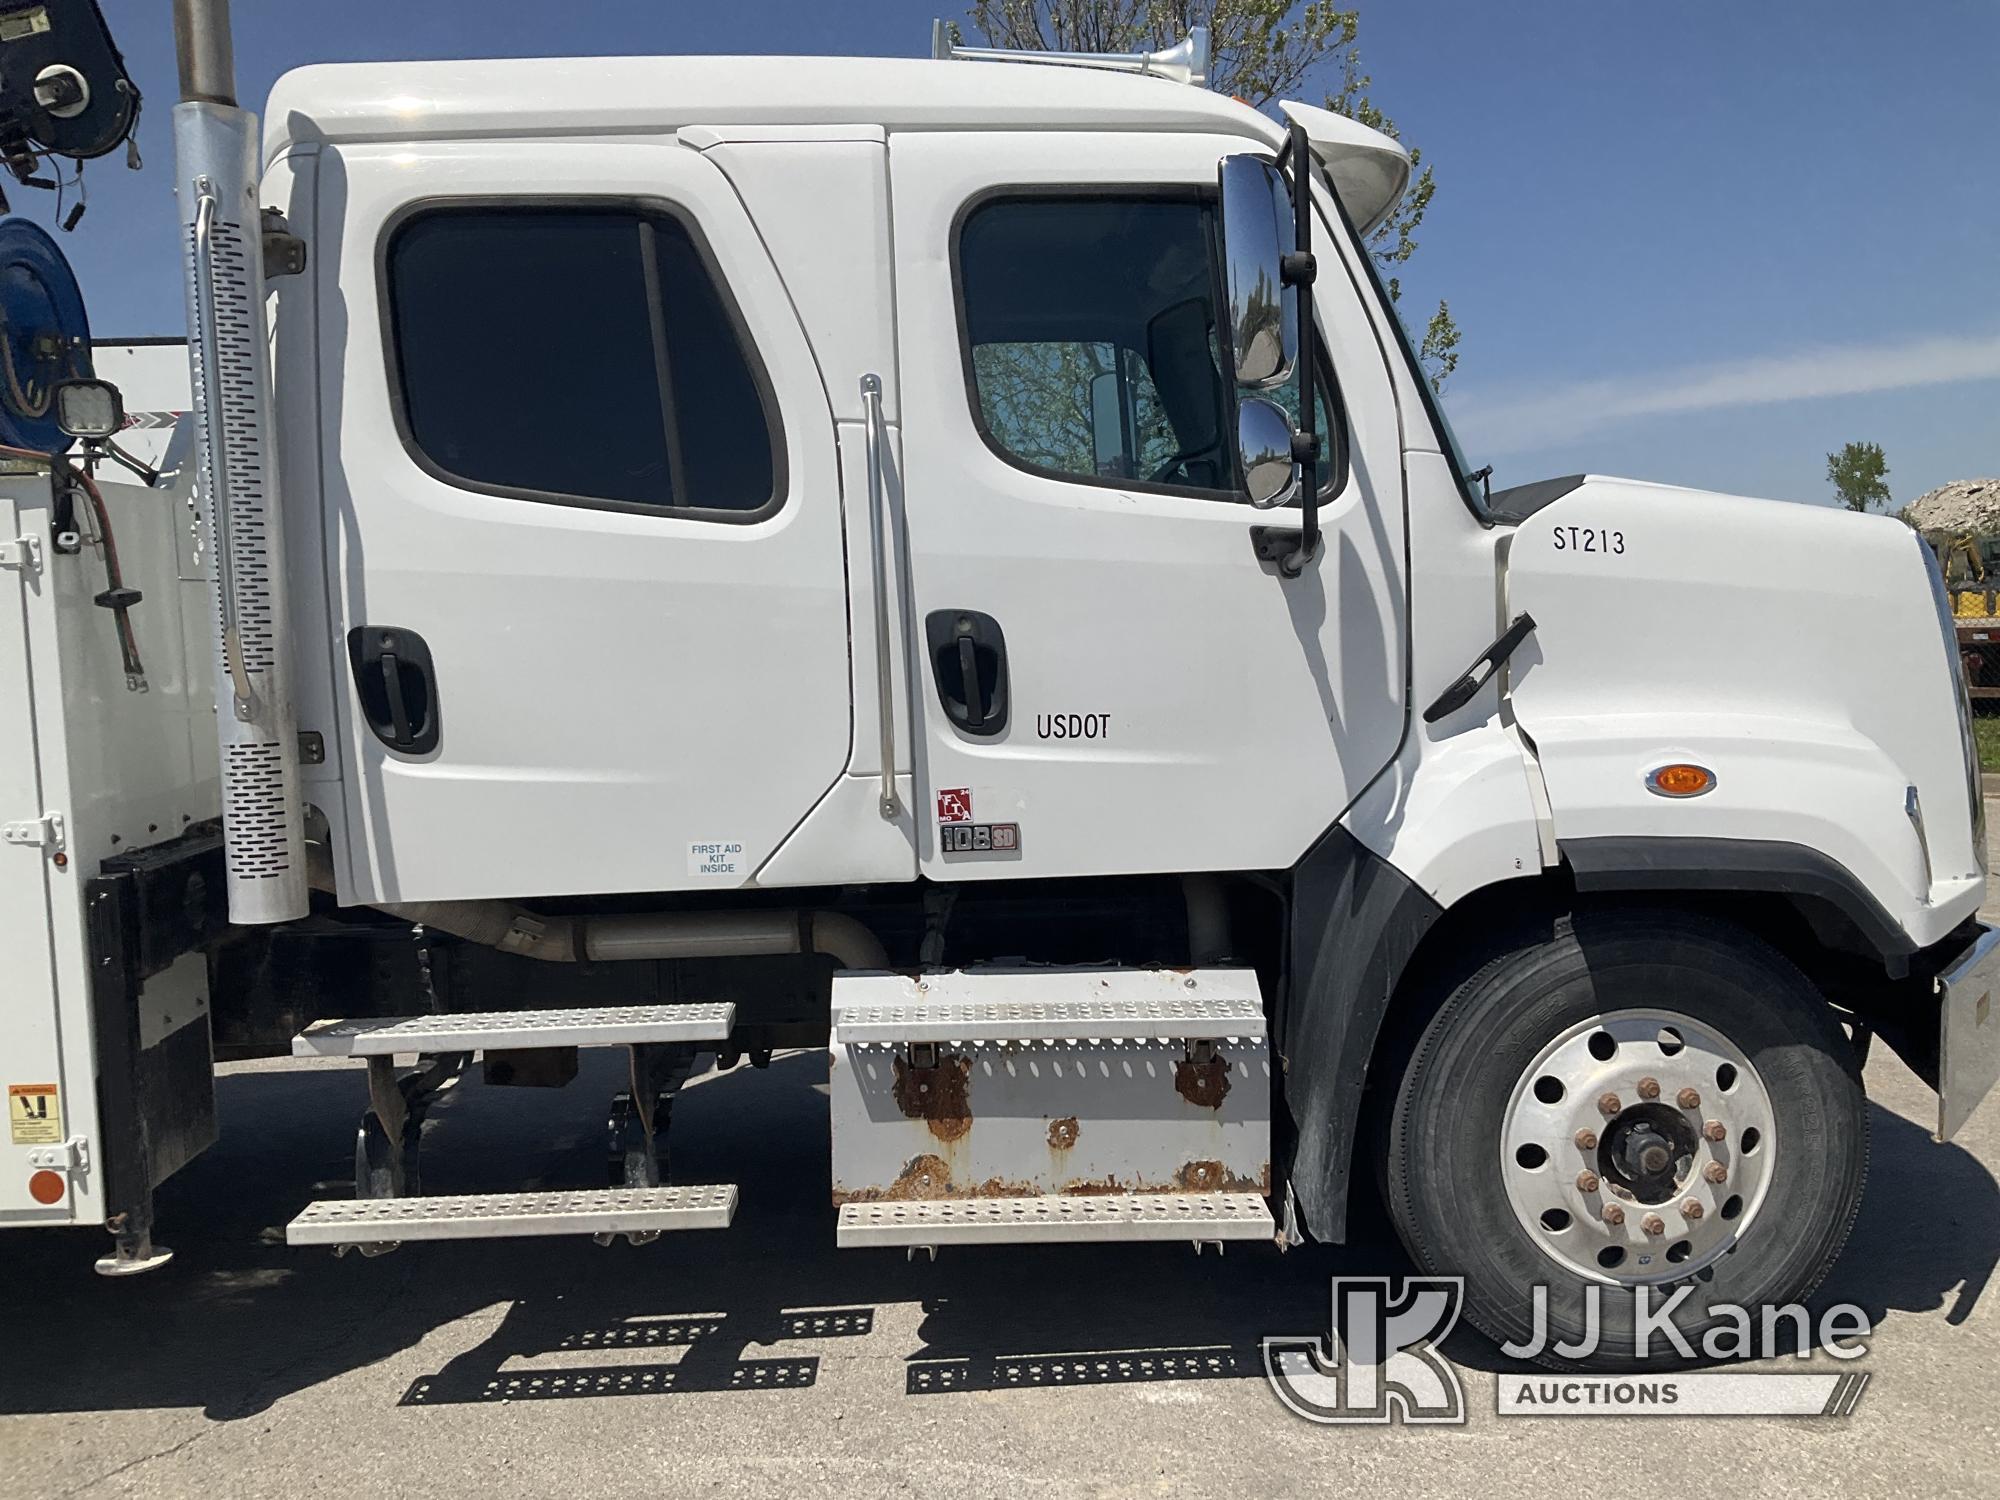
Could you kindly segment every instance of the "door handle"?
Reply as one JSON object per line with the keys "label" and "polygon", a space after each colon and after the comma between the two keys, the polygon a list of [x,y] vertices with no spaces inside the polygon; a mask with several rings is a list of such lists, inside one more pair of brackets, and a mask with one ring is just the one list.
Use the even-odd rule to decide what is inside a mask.
{"label": "door handle", "polygon": [[1000,734],[1007,725],[1009,704],[1008,671],[1004,635],[998,623],[989,615],[969,610],[947,609],[930,612],[926,617],[926,637],[937,693],[948,718],[961,732],[986,738]]}
{"label": "door handle", "polygon": [[363,716],[378,740],[393,749],[410,754],[426,754],[437,746],[439,735],[438,695],[431,653],[426,642],[416,632],[398,627],[359,626],[348,632],[350,663]]}
{"label": "door handle", "polygon": [[961,634],[956,637],[960,679],[960,690],[968,724],[983,725],[986,719],[985,696],[981,689],[977,646],[971,634]]}

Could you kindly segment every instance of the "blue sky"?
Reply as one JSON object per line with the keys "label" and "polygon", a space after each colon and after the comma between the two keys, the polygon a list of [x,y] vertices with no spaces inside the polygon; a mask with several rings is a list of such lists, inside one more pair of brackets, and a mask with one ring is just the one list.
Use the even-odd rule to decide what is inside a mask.
{"label": "blue sky", "polygon": [[[1825,454],[1851,438],[1883,443],[1898,503],[1948,479],[2000,474],[2000,117],[1991,88],[2000,17],[1995,0],[1927,0],[1895,7],[1853,0],[1685,0],[1677,5],[1544,0],[1504,7],[1485,0],[1361,0],[1363,57],[1382,103],[1436,169],[1440,187],[1403,284],[1418,319],[1443,295],[1464,329],[1463,358],[1446,399],[1475,462],[1493,461],[1498,485],[1582,469],[1798,499],[1826,500]],[[284,69],[311,61],[424,57],[677,52],[926,53],[935,0],[685,2],[681,0],[235,0],[239,91],[253,108]],[[175,88],[168,0],[105,0],[104,11],[146,96],[140,174],[112,156],[89,167],[90,212],[65,245],[79,269],[99,336],[180,331],[169,121]],[[16,188],[15,207],[48,224],[53,200]]]}

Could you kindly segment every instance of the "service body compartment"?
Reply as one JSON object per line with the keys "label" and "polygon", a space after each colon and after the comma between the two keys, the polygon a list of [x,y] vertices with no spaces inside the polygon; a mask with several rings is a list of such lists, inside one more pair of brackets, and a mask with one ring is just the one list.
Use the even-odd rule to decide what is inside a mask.
{"label": "service body compartment", "polygon": [[44,471],[0,478],[0,545],[6,548],[0,572],[0,818],[7,842],[0,844],[0,931],[7,955],[7,981],[0,999],[0,1091],[6,1096],[7,1132],[0,1140],[0,1225],[61,1223],[88,1216],[87,1198],[71,1190],[67,1170],[36,1183],[36,1174],[62,1158],[71,1128],[87,1129],[89,1083],[87,1050],[77,1059],[82,1065],[65,1074],[62,1025],[58,1015],[50,893],[52,851],[41,841],[55,837],[54,825],[34,822],[47,811],[37,749],[29,619],[50,612],[44,569],[48,562],[48,481]]}
{"label": "service body compartment", "polygon": [[214,1119],[205,944],[220,927],[221,861],[213,824],[219,813],[212,697],[206,667],[210,615],[202,563],[190,546],[188,485],[172,477],[159,489],[98,479],[126,584],[142,596],[129,610],[142,674],[127,673],[111,612],[93,601],[106,585],[103,543],[81,495],[65,506],[46,463],[7,459],[0,466],[0,808],[0,931],[8,956],[7,984],[0,991],[0,1089],[7,1097],[8,1129],[0,1139],[0,1226],[99,1223],[119,1213],[143,1216],[150,1189],[214,1139]]}

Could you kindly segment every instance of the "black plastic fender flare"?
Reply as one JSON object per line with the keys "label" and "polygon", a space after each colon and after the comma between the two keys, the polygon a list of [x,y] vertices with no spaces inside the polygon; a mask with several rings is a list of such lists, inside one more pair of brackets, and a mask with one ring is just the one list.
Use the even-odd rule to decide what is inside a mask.
{"label": "black plastic fender flare", "polygon": [[1918,947],[1854,873],[1821,851],[1797,843],[1700,837],[1613,836],[1558,841],[1558,849],[1572,870],[1578,891],[1714,891],[1780,894],[1821,900],[1843,913],[1885,962],[1907,959]]}

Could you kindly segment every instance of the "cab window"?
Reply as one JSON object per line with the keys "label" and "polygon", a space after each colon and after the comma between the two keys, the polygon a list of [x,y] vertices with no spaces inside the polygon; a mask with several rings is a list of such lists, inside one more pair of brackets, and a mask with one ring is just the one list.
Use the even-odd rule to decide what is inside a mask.
{"label": "cab window", "polygon": [[[1077,481],[1239,500],[1230,430],[1234,392],[1223,376],[1217,335],[1213,209],[1197,191],[1120,196],[1071,194],[998,196],[977,203],[962,219],[955,252],[974,418],[989,446],[1017,467]],[[1296,411],[1296,389],[1272,393]],[[1333,433],[1322,395],[1320,432]]]}
{"label": "cab window", "polygon": [[732,520],[753,520],[780,502],[781,450],[759,367],[696,232],[676,214],[645,206],[537,204],[438,207],[418,212],[394,229],[385,256],[393,376],[405,440],[426,468],[461,486],[524,499]]}

